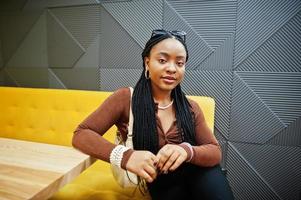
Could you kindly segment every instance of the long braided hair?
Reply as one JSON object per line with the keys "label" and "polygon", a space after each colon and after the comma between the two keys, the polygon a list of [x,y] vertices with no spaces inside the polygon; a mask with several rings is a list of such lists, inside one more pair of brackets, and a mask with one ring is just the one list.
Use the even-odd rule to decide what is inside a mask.
{"label": "long braided hair", "polygon": [[[134,89],[132,101],[132,107],[134,119],[133,130],[133,142],[135,150],[148,150],[155,154],[159,151],[159,145],[157,129],[155,105],[153,98],[150,79],[146,79],[145,74],[145,67],[144,58],[150,56],[150,52],[154,45],[158,44],[159,42],[168,38],[174,38],[181,42],[185,48],[187,56],[186,61],[188,60],[188,52],[187,47],[185,43],[180,37],[176,37],[170,34],[166,34],[156,37],[151,37],[146,44],[144,49],[142,53],[143,65],[143,71],[140,78],[137,83]],[[176,114],[177,127],[182,137],[182,140],[191,144],[195,146],[195,135],[194,122],[193,117],[191,111],[191,106],[181,88],[180,84],[173,89],[171,93],[171,97],[174,101],[175,112]]]}

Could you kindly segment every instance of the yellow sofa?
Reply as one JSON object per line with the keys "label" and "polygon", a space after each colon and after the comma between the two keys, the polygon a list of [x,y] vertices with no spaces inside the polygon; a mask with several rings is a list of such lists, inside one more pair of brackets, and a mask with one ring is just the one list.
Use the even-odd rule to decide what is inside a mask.
{"label": "yellow sofa", "polygon": [[[16,139],[61,145],[71,146],[71,141],[74,130],[79,123],[102,103],[112,92],[71,90],[54,89],[21,88],[17,87],[0,87],[0,137],[12,138]],[[70,183],[66,185],[52,197],[50,199],[54,200],[58,199],[63,200],[115,200],[150,199],[149,195],[143,196],[139,192],[132,189],[122,189],[115,181],[111,173],[109,164],[102,161],[98,160]],[[213,99],[209,97],[191,96],[189,98],[193,99],[198,102],[204,113],[209,126],[213,131],[214,121],[214,115],[215,103]],[[112,127],[104,136],[112,142],[115,134],[116,128]]]}

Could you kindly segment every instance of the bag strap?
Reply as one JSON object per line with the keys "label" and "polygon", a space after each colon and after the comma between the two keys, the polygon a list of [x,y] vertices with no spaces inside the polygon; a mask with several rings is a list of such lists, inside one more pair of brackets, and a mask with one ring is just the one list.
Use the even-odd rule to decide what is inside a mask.
{"label": "bag strap", "polygon": [[127,137],[130,138],[128,137],[132,138],[133,126],[133,117],[132,108],[132,104],[133,88],[131,87],[129,87],[131,95],[130,93],[130,104],[129,115],[129,119],[128,132]]}

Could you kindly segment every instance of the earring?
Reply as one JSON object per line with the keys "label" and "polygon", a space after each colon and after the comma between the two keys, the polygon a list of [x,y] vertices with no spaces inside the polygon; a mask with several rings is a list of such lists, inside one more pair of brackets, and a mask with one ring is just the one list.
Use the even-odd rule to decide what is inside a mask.
{"label": "earring", "polygon": [[145,70],[145,78],[148,79],[150,78],[149,74],[149,70]]}

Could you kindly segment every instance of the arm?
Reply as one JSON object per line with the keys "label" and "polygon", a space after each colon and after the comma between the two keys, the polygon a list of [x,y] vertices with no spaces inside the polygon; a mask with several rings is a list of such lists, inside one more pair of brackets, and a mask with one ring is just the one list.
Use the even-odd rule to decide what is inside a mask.
{"label": "arm", "polygon": [[74,132],[72,143],[73,146],[83,152],[96,158],[109,162],[110,153],[116,145],[106,140],[102,136],[108,129],[119,121],[122,117],[126,111],[125,107],[129,102],[130,96],[128,88],[122,88],[115,92],[109,97],[92,113],[80,124]]}
{"label": "arm", "polygon": [[[116,145],[106,140],[102,136],[110,127],[119,122],[128,120],[129,107],[130,99],[130,92],[128,88],[123,88],[118,90],[107,99],[92,113],[78,126],[74,133],[72,144],[74,147],[85,153],[94,157],[102,160],[108,162],[110,161],[110,155],[112,151],[116,146]],[[155,178],[157,174],[153,167],[156,157],[151,152],[145,151],[135,151],[131,149],[124,152],[122,158],[121,167],[130,171],[144,178],[149,182],[152,182]]]}
{"label": "arm", "polygon": [[193,156],[190,162],[193,164],[204,167],[209,167],[214,166],[220,163],[222,155],[220,146],[217,140],[212,132],[207,125],[205,119],[204,115],[202,111],[197,103],[191,100],[190,100],[195,116],[195,129],[197,146],[192,146],[193,152]]}
{"label": "arm", "polygon": [[160,171],[167,174],[167,171],[172,171],[178,168],[182,163],[186,161],[199,166],[205,167],[209,167],[217,165],[221,160],[221,151],[218,142],[206,123],[203,113],[196,102],[190,100],[194,117],[196,140],[197,145],[193,146],[185,142],[178,144],[168,144],[163,146],[159,151],[157,155],[157,159],[159,160],[158,166],[157,166]]}

